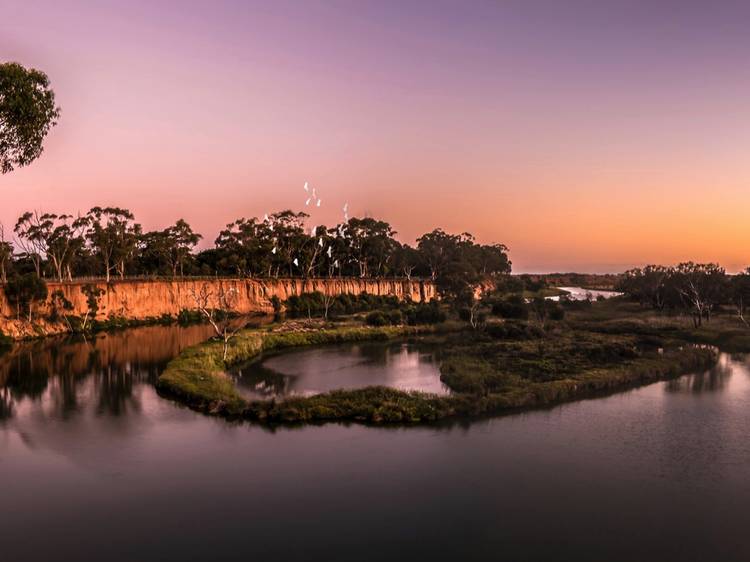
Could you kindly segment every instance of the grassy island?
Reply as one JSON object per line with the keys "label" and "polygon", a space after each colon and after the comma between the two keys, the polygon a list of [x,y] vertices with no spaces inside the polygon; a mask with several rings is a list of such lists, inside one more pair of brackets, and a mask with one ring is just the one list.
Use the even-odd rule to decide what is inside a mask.
{"label": "grassy island", "polygon": [[[627,303],[593,303],[584,310],[571,311],[565,319],[541,329],[532,322],[509,320],[489,323],[477,330],[455,322],[440,326],[385,326],[375,327],[325,324],[299,329],[287,329],[284,324],[242,331],[232,342],[224,362],[222,343],[212,341],[187,349],[169,364],[157,383],[159,391],[199,411],[215,415],[274,423],[317,422],[345,420],[373,423],[426,423],[448,418],[494,415],[522,408],[543,407],[678,376],[690,371],[710,368],[718,358],[715,347],[691,344],[703,340],[678,325],[665,330]],[[377,387],[334,391],[318,395],[263,401],[249,401],[241,397],[225,372],[228,367],[248,360],[265,351],[290,347],[416,336],[440,344],[441,379],[454,393],[442,396]]]}

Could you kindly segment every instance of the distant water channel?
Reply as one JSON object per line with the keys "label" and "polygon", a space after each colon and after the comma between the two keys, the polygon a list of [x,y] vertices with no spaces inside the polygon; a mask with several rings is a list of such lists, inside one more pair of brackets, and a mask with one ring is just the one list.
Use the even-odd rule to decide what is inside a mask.
{"label": "distant water channel", "polygon": [[[588,300],[586,299],[596,300],[600,298],[606,299],[621,295],[623,293],[612,291],[587,289],[579,287],[560,287],[558,288],[567,292],[566,297],[572,300]],[[561,298],[558,296],[549,297],[549,298],[556,301]]]}
{"label": "distant water channel", "polygon": [[[372,427],[350,424],[269,428],[203,416],[157,396],[152,383],[172,355],[210,334],[203,325],[189,328],[143,328],[83,341],[64,339],[22,344],[0,357],[0,560],[157,561],[262,559],[285,560],[438,560],[730,561],[750,559],[746,517],[750,503],[750,364],[747,357],[723,355],[717,368],[606,397],[494,419],[424,427]],[[420,366],[433,364],[422,351],[382,343],[375,346],[309,350],[271,357],[264,363],[306,381],[298,388],[320,390],[328,383],[314,374],[325,363],[340,366],[340,376],[352,381],[363,368],[377,381],[391,380],[393,369],[413,370],[415,353]]]}

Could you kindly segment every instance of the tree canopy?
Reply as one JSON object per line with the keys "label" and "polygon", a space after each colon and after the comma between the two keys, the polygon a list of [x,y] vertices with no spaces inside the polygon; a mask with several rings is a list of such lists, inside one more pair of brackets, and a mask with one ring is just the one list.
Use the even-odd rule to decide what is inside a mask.
{"label": "tree canopy", "polygon": [[55,125],[60,114],[60,108],[55,105],[55,95],[49,84],[48,76],[37,69],[27,69],[15,62],[0,63],[0,171],[4,174],[12,171],[16,168],[28,165],[40,156],[43,150],[43,141],[51,127]]}
{"label": "tree canopy", "polygon": [[473,284],[509,273],[511,266],[505,245],[479,245],[470,234],[451,235],[439,229],[421,236],[416,247],[401,243],[395,237],[397,233],[387,221],[369,217],[353,217],[334,226],[309,224],[309,216],[304,213],[285,210],[264,217],[238,218],[221,230],[212,248],[195,251],[202,237],[182,218],[163,230],[145,231],[128,208],[95,206],[84,215],[26,212],[19,217],[14,229],[15,244],[5,243],[0,230],[0,274],[35,272],[39,277],[63,280],[75,277],[104,277],[109,281],[113,275],[161,276],[206,275],[249,277],[349,277],[372,278],[397,277],[433,277],[444,296],[466,299]]}

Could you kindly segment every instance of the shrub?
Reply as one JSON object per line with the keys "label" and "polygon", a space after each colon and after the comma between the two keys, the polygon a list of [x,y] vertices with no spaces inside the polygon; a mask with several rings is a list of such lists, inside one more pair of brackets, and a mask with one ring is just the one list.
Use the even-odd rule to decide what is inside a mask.
{"label": "shrub", "polygon": [[177,323],[183,326],[196,323],[200,323],[203,319],[202,313],[198,310],[192,310],[184,308],[180,310],[177,316]]}
{"label": "shrub", "polygon": [[445,312],[439,307],[438,303],[433,301],[429,303],[420,303],[415,306],[407,308],[405,312],[406,320],[409,325],[426,324],[435,324],[445,322],[446,318]]}
{"label": "shrub", "polygon": [[384,326],[388,324],[388,320],[382,311],[373,311],[367,315],[366,320],[367,325],[379,327],[380,326]]}
{"label": "shrub", "polygon": [[507,319],[515,319],[526,320],[529,316],[529,311],[524,299],[521,295],[512,295],[502,300],[496,301],[492,304],[492,314]]}
{"label": "shrub", "polygon": [[401,311],[397,309],[395,309],[388,312],[388,319],[391,325],[399,325],[403,323],[403,315]]}
{"label": "shrub", "polygon": [[[549,318],[554,321],[559,321],[563,320],[565,315],[565,311],[559,304],[555,303],[555,305],[549,308]],[[550,301],[553,302],[555,301]]]}
{"label": "shrub", "polygon": [[486,333],[494,339],[523,340],[537,339],[542,335],[541,331],[538,327],[530,325],[526,323],[517,321],[507,321],[497,324],[490,324],[486,326]]}
{"label": "shrub", "polygon": [[[358,295],[346,294],[337,295],[328,307],[329,317],[335,317],[347,314],[377,310],[385,310],[398,309],[402,305],[396,296],[378,296],[364,293]],[[319,292],[313,292],[290,296],[285,303],[287,314],[291,317],[323,316],[325,312],[325,299],[323,294]]]}

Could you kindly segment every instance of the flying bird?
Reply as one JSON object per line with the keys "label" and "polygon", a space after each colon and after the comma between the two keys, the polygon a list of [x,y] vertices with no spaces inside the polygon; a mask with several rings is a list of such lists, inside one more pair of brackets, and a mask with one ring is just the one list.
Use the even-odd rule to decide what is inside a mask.
{"label": "flying bird", "polygon": [[303,185],[303,189],[307,192],[309,192],[308,182],[305,182],[304,187]]}
{"label": "flying bird", "polygon": [[321,238],[323,237],[319,238],[319,246],[322,247],[323,247],[324,243],[323,242],[323,238]]}
{"label": "flying bird", "polygon": [[318,198],[316,206],[319,207],[321,206],[321,201],[323,200],[319,199]]}
{"label": "flying bird", "polygon": [[310,202],[311,202],[312,198],[308,198],[305,203],[306,206],[309,206]]}
{"label": "flying bird", "polygon": [[329,246],[327,250],[327,255],[329,259],[332,257],[332,247]]}
{"label": "flying bird", "polygon": [[293,262],[293,263],[295,266],[299,266],[298,260],[296,257]]}

